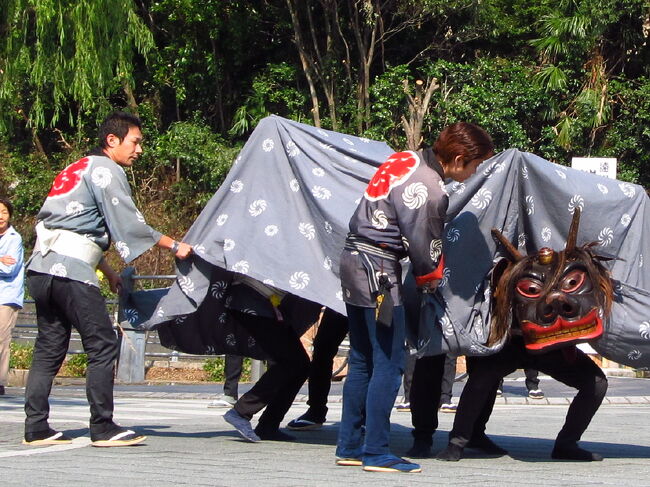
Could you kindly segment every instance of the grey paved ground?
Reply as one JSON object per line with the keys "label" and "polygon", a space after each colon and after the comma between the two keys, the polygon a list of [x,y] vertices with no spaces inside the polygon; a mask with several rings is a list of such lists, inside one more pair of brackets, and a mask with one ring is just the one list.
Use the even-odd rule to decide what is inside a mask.
{"label": "grey paved ground", "polygon": [[[451,464],[430,459],[421,461],[423,472],[419,474],[381,474],[364,472],[354,467],[334,466],[334,448],[341,409],[339,387],[334,387],[328,424],[320,431],[297,433],[298,441],[291,443],[264,442],[252,444],[241,441],[221,417],[226,410],[207,408],[208,399],[219,386],[121,386],[116,389],[116,420],[124,425],[136,426],[149,436],[146,444],[128,448],[90,448],[86,425],[88,410],[82,387],[56,387],[52,396],[52,425],[76,438],[72,445],[34,448],[22,446],[22,389],[9,389],[9,395],[0,398],[0,484],[7,485],[67,486],[71,485],[134,486],[210,485],[237,486],[260,485],[265,486],[434,485],[467,486],[535,485],[556,486],[650,486],[650,381],[646,379],[628,379],[610,378],[610,393],[583,438],[583,446],[604,455],[605,461],[596,463],[558,462],[548,459],[554,438],[561,426],[571,393],[552,381],[541,381],[548,398],[540,401],[525,398],[521,381],[512,379],[505,383],[505,397],[498,400],[488,430],[492,438],[510,451],[510,456],[497,458],[481,456],[468,450],[467,458]],[[404,454],[410,445],[410,414],[394,412],[392,443],[395,453]],[[440,431],[435,435],[434,450],[443,449],[454,414],[440,414]],[[301,394],[286,419],[296,417],[307,408]]]}

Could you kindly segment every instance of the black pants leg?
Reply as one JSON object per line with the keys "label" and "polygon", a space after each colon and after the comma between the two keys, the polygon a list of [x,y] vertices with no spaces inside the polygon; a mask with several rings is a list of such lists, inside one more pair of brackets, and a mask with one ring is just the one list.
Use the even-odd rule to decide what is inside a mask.
{"label": "black pants leg", "polygon": [[348,332],[348,321],[346,317],[327,308],[324,313],[313,344],[313,355],[309,370],[309,381],[308,385],[309,395],[307,403],[313,416],[325,420],[328,409],[327,400],[331,385],[333,362],[339,347]]}
{"label": "black pants leg", "polygon": [[502,378],[517,369],[517,352],[511,343],[507,343],[501,351],[493,355],[484,357],[467,357],[466,361],[468,373],[468,379],[461,394],[452,429],[449,434],[449,442],[463,449],[473,437],[485,432],[486,425],[492,412],[496,396],[497,388]]}
{"label": "black pants leg", "polygon": [[410,403],[411,390],[415,365],[417,358],[415,354],[411,354],[411,349],[407,344],[405,347],[405,358],[406,356],[403,378],[402,378],[404,393],[404,403]]}
{"label": "black pants leg", "polygon": [[86,374],[86,392],[91,414],[90,421],[91,434],[105,432],[115,427],[113,420],[113,386],[114,368],[118,350],[118,341],[108,314],[104,300],[98,288],[79,282],[44,274],[30,273],[27,280],[30,293],[36,302],[38,330],[33,359],[25,392],[26,432],[37,432],[48,428],[49,404],[48,399],[54,377],[60,368],[66,355],[72,325],[76,328],[81,337],[84,350],[88,356],[88,366]]}
{"label": "black pants leg", "polygon": [[438,406],[440,401],[441,385],[446,355],[421,357],[416,360],[410,392],[410,403],[412,423],[414,428],[412,434],[416,442],[431,445],[433,435],[438,426]]}
{"label": "black pants leg", "polygon": [[578,349],[574,349],[575,355],[569,355],[563,350],[559,350],[535,357],[535,364],[536,368],[563,383],[578,390],[568,410],[564,424],[556,439],[556,445],[560,447],[570,447],[576,445],[602,403],[607,391],[607,380],[605,375],[599,367],[583,352]]}
{"label": "black pants leg", "polygon": [[266,407],[258,423],[258,427],[269,431],[277,430],[281,422],[292,403],[297,393],[307,377],[309,368],[309,358],[294,330],[287,324],[278,322],[274,319],[251,315],[232,310],[233,316],[259,344],[262,349],[273,359],[267,370],[253,387],[238,400],[234,407],[237,412],[248,419],[261,410]]}
{"label": "black pants leg", "polygon": [[525,380],[525,384],[528,391],[535,390],[539,388],[540,381],[538,377],[538,371],[535,369],[527,368],[524,370],[526,379]]}
{"label": "black pants leg", "polygon": [[451,403],[453,385],[456,375],[456,371],[457,357],[453,355],[446,355],[443,374],[441,380],[441,393],[439,406],[443,404],[447,404]]}
{"label": "black pants leg", "polygon": [[231,355],[227,354],[225,357],[225,368],[224,366],[225,379],[223,389],[224,394],[237,399],[238,397],[238,386],[242,371],[244,357],[236,355]]}

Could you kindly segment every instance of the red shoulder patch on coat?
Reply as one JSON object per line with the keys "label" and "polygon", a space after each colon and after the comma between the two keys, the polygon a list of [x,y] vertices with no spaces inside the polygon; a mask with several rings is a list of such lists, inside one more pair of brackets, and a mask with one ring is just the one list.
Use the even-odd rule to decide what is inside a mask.
{"label": "red shoulder patch on coat", "polygon": [[80,184],[82,180],[82,177],[88,169],[90,159],[85,157],[69,165],[56,176],[49,193],[47,197],[59,197],[67,195],[76,189]]}
{"label": "red shoulder patch on coat", "polygon": [[370,181],[364,194],[365,198],[371,201],[374,201],[386,198],[394,187],[398,186],[405,182],[418,167],[420,162],[418,155],[415,152],[407,151],[396,153],[390,156],[389,159],[380,166]]}

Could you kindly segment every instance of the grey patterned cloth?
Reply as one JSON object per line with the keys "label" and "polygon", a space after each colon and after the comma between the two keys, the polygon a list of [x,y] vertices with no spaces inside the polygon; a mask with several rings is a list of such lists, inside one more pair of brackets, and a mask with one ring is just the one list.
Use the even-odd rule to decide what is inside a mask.
{"label": "grey patterned cloth", "polygon": [[[133,303],[130,321],[136,326],[158,328],[165,345],[194,353],[246,353],[245,336],[238,335],[223,308],[233,271],[243,273],[314,303],[319,303],[344,314],[338,271],[339,259],[350,219],[372,175],[393,151],[386,144],[327,131],[277,117],[264,118],[251,136],[226,179],[183,240],[195,247],[196,256],[178,263],[176,282],[149,312],[138,313],[137,299]],[[423,315],[429,316],[419,326],[415,340],[422,355],[445,353],[489,354],[499,349],[485,347],[490,299],[488,275],[498,251],[489,230],[497,227],[523,250],[545,246],[563,249],[574,206],[583,208],[578,244],[599,240],[602,251],[620,257],[609,266],[617,283],[617,298],[603,337],[591,344],[599,353],[617,362],[637,367],[650,367],[650,277],[643,256],[650,256],[650,205],[642,187],[556,165],[530,154],[510,149],[484,162],[475,174],[464,183],[452,182],[445,187],[449,195],[448,223],[443,234],[444,276],[437,294],[426,295]]]}
{"label": "grey patterned cloth", "polygon": [[[158,242],[162,234],[147,225],[144,218],[133,202],[129,185],[123,169],[108,157],[100,156],[87,156],[71,164],[58,174],[42,207],[36,217],[50,230],[63,229],[85,237],[105,251],[113,240],[116,249],[125,262],[129,263]],[[82,260],[51,251],[44,255],[39,252],[34,252],[27,265],[27,269],[36,272],[58,276],[99,286],[98,279],[94,268]]]}

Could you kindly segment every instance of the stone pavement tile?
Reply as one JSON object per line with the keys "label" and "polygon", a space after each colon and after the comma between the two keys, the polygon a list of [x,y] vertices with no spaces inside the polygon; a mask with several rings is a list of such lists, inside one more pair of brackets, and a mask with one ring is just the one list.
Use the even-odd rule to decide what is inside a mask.
{"label": "stone pavement tile", "polygon": [[609,404],[630,404],[630,400],[626,397],[618,396],[606,396],[604,402],[606,401]]}
{"label": "stone pavement tile", "polygon": [[506,404],[511,405],[523,405],[527,404],[527,398],[520,396],[510,396],[504,395],[503,398]]}
{"label": "stone pavement tile", "polygon": [[570,403],[572,399],[573,398],[567,398],[551,397],[547,397],[548,404],[551,405],[566,405]]}

